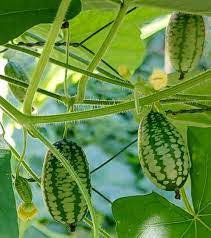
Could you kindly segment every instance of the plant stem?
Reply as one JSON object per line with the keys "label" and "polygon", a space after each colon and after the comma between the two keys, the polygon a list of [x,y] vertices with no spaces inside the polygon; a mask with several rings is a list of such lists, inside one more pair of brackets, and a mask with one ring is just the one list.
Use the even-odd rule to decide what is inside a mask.
{"label": "plant stem", "polygon": [[41,77],[50,57],[50,54],[54,46],[54,43],[58,34],[63,21],[65,17],[66,12],[71,1],[72,0],[62,0],[56,15],[54,22],[51,27],[47,41],[44,47],[43,51],[39,60],[36,68],[27,91],[26,94],[24,102],[24,112],[27,114],[31,114],[32,109],[32,105],[34,97],[40,81]]}
{"label": "plant stem", "polygon": [[[132,89],[135,87],[129,82],[124,82],[123,80],[119,80],[119,78],[118,77],[112,78],[107,77],[97,74],[93,73],[88,71],[72,65],[68,65],[64,63],[59,61],[52,58],[49,58],[49,62],[53,63],[54,64],[71,70],[93,78],[98,80],[120,86],[125,88]],[[39,58],[40,56],[40,54],[36,52],[25,48],[10,44],[6,44],[5,46],[12,49],[17,50],[22,52],[33,56]]]}
{"label": "plant stem", "polygon": [[26,116],[18,110],[6,100],[1,96],[0,97],[0,108],[2,108],[2,110],[8,114],[12,119],[19,123],[22,122],[24,123],[24,121],[26,118]]}
{"label": "plant stem", "polygon": [[78,186],[86,202],[92,218],[93,222],[94,238],[97,238],[98,236],[98,226],[96,216],[90,197],[88,193],[77,174],[73,168],[54,146],[43,136],[39,132],[34,126],[28,124],[27,129],[30,131],[41,141],[47,146],[47,147],[56,157],[62,164],[74,180]]}
{"label": "plant stem", "polygon": [[[42,116],[31,116],[24,114],[19,111],[2,97],[0,95],[0,107],[10,116],[15,120],[16,120],[21,124],[27,124],[46,123],[61,122],[78,120],[87,119],[123,112],[134,109],[135,105],[133,100],[115,105],[109,106],[103,108],[78,112],[66,113],[58,115]],[[177,85],[162,91],[155,93],[152,95],[144,97],[139,100],[140,105],[148,105],[160,100],[168,97],[186,89],[192,87],[205,80],[210,78],[211,70],[206,72],[198,75],[192,78]],[[172,99],[167,99],[171,102]],[[166,103],[164,99],[165,104]]]}
{"label": "plant stem", "polygon": [[[87,119],[99,117],[116,113],[118,113],[134,109],[135,105],[133,100],[129,102],[119,103],[120,104],[105,107],[105,108],[96,109],[94,110],[90,110],[79,112],[66,113],[58,115],[40,116],[28,116],[28,119],[29,123],[51,123],[58,122],[71,121]],[[207,71],[207,72],[198,75],[189,80],[183,82],[178,84],[177,85],[167,89],[139,99],[139,104],[142,106],[151,104],[164,98],[168,97],[193,86],[196,85],[202,81],[210,78],[211,72],[211,71]],[[0,102],[1,104],[1,99]]]}
{"label": "plant stem", "polygon": [[[24,168],[31,176],[38,184],[40,184],[40,180],[38,176],[37,177],[36,173],[34,173],[28,164],[24,161],[20,162],[22,163],[22,165]],[[12,153],[18,161],[20,161],[21,157],[12,145],[5,139],[5,140],[9,147]]]}
{"label": "plant stem", "polygon": [[[106,76],[116,79],[123,80],[120,75],[117,76],[102,68],[98,66],[96,68],[98,72],[104,74]],[[86,65],[88,65],[91,63],[88,60],[81,57],[72,52],[69,52],[69,56],[79,62]],[[33,39],[38,40],[38,42],[43,42],[44,44],[44,39],[30,32],[26,32],[23,34]],[[54,49],[62,53],[65,53],[65,49],[57,45],[55,45]],[[106,61],[102,60],[102,61],[106,66],[108,63]],[[75,43],[79,45],[76,47],[80,47],[80,43]],[[70,45],[71,47],[71,42]],[[17,45],[19,45],[18,43]]]}
{"label": "plant stem", "polygon": [[185,191],[184,187],[183,186],[180,190],[180,193],[183,201],[187,210],[190,214],[194,216],[195,214],[195,213],[193,209],[190,204]]}
{"label": "plant stem", "polygon": [[[11,78],[7,76],[1,75],[0,74],[0,79],[1,79],[10,83],[11,84],[18,86],[20,86],[22,88],[28,88],[29,84],[16,79]],[[65,102],[67,101],[67,98],[64,96],[59,94],[53,93],[49,91],[39,88],[38,87],[37,92],[38,92],[42,94],[56,99],[60,101]]]}
{"label": "plant stem", "polygon": [[[111,237],[106,231],[101,228],[99,230],[102,236],[106,238],[111,238]],[[92,221],[91,221],[87,218],[86,217],[83,219],[86,224],[92,227],[93,227],[93,225]]]}
{"label": "plant stem", "polygon": [[25,153],[26,155],[27,141],[27,131],[24,127],[23,129],[23,149],[20,159],[16,168],[16,176],[19,176],[20,165],[21,167],[23,160],[24,162]]}
{"label": "plant stem", "polygon": [[[93,72],[96,67],[99,63],[109,47],[119,28],[124,19],[125,16],[127,12],[128,6],[128,4],[124,3],[122,3],[118,14],[108,34],[100,48],[94,57],[92,61],[86,71]],[[88,78],[87,76],[83,76],[79,82],[78,87],[78,93],[77,95],[78,101],[83,101],[86,91],[86,86]]]}

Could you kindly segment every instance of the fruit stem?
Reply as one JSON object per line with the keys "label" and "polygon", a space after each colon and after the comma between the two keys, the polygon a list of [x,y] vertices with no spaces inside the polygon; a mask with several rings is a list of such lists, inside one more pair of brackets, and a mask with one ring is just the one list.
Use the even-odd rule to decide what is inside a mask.
{"label": "fruit stem", "polygon": [[24,102],[24,111],[25,113],[30,115],[32,111],[32,105],[34,97],[36,92],[44,70],[49,60],[50,56],[50,54],[54,46],[54,42],[55,42],[61,26],[64,19],[69,6],[71,0],[62,0],[56,15],[54,22],[51,27],[48,38],[44,47],[43,51],[39,60],[37,66],[30,82],[30,84],[27,90]]}
{"label": "fruit stem", "polygon": [[195,213],[193,209],[190,204],[190,203],[186,194],[186,192],[183,186],[180,190],[181,197],[183,201],[183,203],[184,203],[187,210],[190,214],[194,216]]}
{"label": "fruit stem", "polygon": [[[92,72],[93,72],[101,60],[103,56],[106,52],[115,36],[121,24],[122,23],[127,12],[128,6],[129,4],[124,2],[123,4],[122,2],[120,9],[116,18],[108,34],[97,53],[96,54],[93,59],[89,66],[88,65],[87,71]],[[83,75],[78,85],[78,90],[77,97],[78,101],[83,101],[84,97],[85,97],[87,81],[88,81],[88,76]]]}

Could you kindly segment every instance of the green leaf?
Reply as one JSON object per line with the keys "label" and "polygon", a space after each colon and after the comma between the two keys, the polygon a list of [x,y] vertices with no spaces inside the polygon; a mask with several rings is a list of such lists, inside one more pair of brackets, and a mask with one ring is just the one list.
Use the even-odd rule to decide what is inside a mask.
{"label": "green leaf", "polygon": [[[121,238],[147,238],[151,237],[162,238],[164,237],[169,238],[207,238],[211,236],[211,228],[210,209],[208,214],[204,212],[208,210],[208,204],[199,214],[192,216],[188,213],[180,208],[172,204],[167,200],[161,196],[153,192],[153,193],[143,196],[133,196],[129,197],[121,198],[113,202],[112,209],[115,220],[116,220],[118,237]],[[203,194],[202,190],[198,191],[198,196],[200,196],[200,201],[203,200]],[[200,179],[194,182],[198,183],[198,187],[203,187]],[[193,196],[193,200],[195,204],[194,200],[196,196]]]}
{"label": "green leaf", "polygon": [[10,162],[11,156],[11,152],[9,151],[7,146],[3,139],[1,137],[0,144],[0,195],[1,193],[0,200],[0,233],[2,238],[19,238],[18,229],[17,216],[16,211],[16,207],[13,190],[12,184],[11,171]]}
{"label": "green leaf", "polygon": [[194,238],[194,226],[192,218],[188,213],[172,204],[166,200],[166,199],[155,193],[151,193],[151,194],[143,196],[136,196],[121,198],[113,202],[112,208],[113,214],[116,221],[118,237],[121,238],[147,238],[151,237],[162,238],[181,238],[179,237],[188,238]]}
{"label": "green leaf", "polygon": [[151,6],[156,7],[164,8],[165,9],[169,9],[177,11],[182,11],[194,13],[198,13],[206,15],[211,15],[211,1],[207,0],[200,0],[202,1],[194,0],[175,0],[177,1],[162,0],[156,1],[158,0],[134,0],[133,3],[133,4],[142,6],[143,5]]}
{"label": "green leaf", "polygon": [[96,1],[90,0],[82,0],[82,5],[84,10],[96,9],[100,9],[109,10],[114,9],[120,6],[120,0],[112,0],[114,1],[108,0],[103,0],[105,1],[99,0],[94,0]]}
{"label": "green leaf", "polygon": [[[31,27],[38,24],[43,23],[48,23],[52,22],[56,14],[58,6],[60,2],[59,0],[44,1],[42,0],[31,1],[19,0],[14,1],[1,1],[0,20],[0,29],[1,27],[0,44],[2,45],[13,39],[18,36]],[[72,0],[67,15],[67,19],[71,19],[78,15],[81,10],[81,2],[78,0]]]}
{"label": "green leaf", "polygon": [[188,130],[188,143],[190,155],[192,162],[191,176],[192,186],[192,195],[194,208],[200,217],[210,228],[210,237],[211,235],[211,192],[210,187],[211,181],[211,177],[210,173],[211,169],[211,144],[210,140],[211,136],[211,128],[203,128],[189,127]]}
{"label": "green leaf", "polygon": [[[145,47],[144,42],[140,38],[140,28],[143,24],[152,20],[159,16],[164,15],[168,12],[166,11],[161,11],[157,9],[151,8],[143,8],[134,11],[127,15],[117,34],[107,52],[103,58],[105,60],[117,70],[122,65],[132,73],[140,64],[143,59],[145,52]],[[83,11],[76,17],[70,21],[71,29],[70,33],[71,35],[71,42],[74,43],[83,41],[87,37],[94,32],[111,21],[115,19],[117,11],[89,10],[91,11]],[[108,27],[85,42],[84,45],[96,53],[108,33],[111,26]],[[31,32],[38,35],[45,39],[48,31],[48,25],[40,25],[30,29],[30,33]],[[91,60],[93,56],[82,48],[72,47],[70,52],[73,52],[88,60]],[[56,58],[60,60],[64,60],[64,55],[60,53],[56,53]],[[71,59],[71,64],[81,67],[85,67],[79,63]],[[100,66],[105,68],[105,66],[102,62]],[[54,55],[55,57],[55,50]]]}

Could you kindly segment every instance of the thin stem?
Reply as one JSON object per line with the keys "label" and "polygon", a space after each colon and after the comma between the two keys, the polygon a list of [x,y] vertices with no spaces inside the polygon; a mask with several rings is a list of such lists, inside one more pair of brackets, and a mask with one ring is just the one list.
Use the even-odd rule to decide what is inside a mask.
{"label": "thin stem", "polygon": [[6,100],[1,96],[0,97],[0,108],[2,108],[2,110],[8,114],[11,118],[17,122],[21,123],[25,123],[24,122],[26,118],[26,116],[18,110]]}
{"label": "thin stem", "polygon": [[25,153],[26,155],[27,141],[27,131],[24,127],[23,129],[23,149],[20,159],[16,168],[16,177],[20,175],[19,174],[20,166],[21,166],[23,161],[24,161]]}
{"label": "thin stem", "polygon": [[98,236],[98,226],[95,212],[89,195],[83,184],[77,174],[74,169],[53,145],[33,126],[29,124],[27,129],[33,133],[37,138],[45,144],[48,148],[56,157],[63,165],[64,167],[74,180],[78,186],[86,202],[92,218],[93,222],[94,238],[97,238]]}
{"label": "thin stem", "polygon": [[[120,77],[121,77],[118,71],[107,62],[105,60],[101,59],[102,62],[111,70]],[[95,55],[95,52],[94,52],[90,49],[87,47],[83,45],[79,45],[79,47],[83,48],[83,49],[92,55]]]}
{"label": "thin stem", "polygon": [[[101,228],[99,228],[99,231],[103,237],[108,238],[112,238],[106,231]],[[85,223],[91,227],[93,227],[93,223],[94,222],[90,221],[86,216],[83,220]]]}
{"label": "thin stem", "polygon": [[[78,44],[83,44],[93,37],[93,36],[97,35],[97,34],[105,29],[109,26],[114,23],[114,20],[111,21],[100,28],[94,32],[92,33]],[[138,8],[136,7],[133,8],[127,11],[126,15],[132,12]]]}
{"label": "thin stem", "polygon": [[[67,37],[66,54],[66,63],[68,66],[69,62],[69,48],[70,36],[69,25],[69,21],[68,23],[67,21],[68,25],[67,29],[66,30],[65,28]],[[64,93],[66,97],[67,99],[69,95],[68,90],[68,69],[66,68],[65,67],[64,83]],[[67,136],[68,130],[68,122],[65,122],[64,127],[64,129],[63,138],[67,138],[68,134]],[[68,102],[66,103],[67,111],[68,113],[70,108],[70,107]]]}
{"label": "thin stem", "polygon": [[[111,73],[104,69],[99,66],[96,67],[96,68],[98,72],[103,74],[108,77],[120,80],[124,80],[119,76],[119,77]],[[72,52],[69,52],[69,56],[79,62],[86,65],[88,65],[91,63],[88,60],[81,57]],[[32,38],[33,39],[35,39],[44,43],[44,40],[40,37],[30,32],[25,32],[24,34]],[[55,50],[56,50],[62,53],[65,53],[65,49],[64,49],[58,45],[60,44],[55,44]],[[77,47],[78,47],[81,45],[78,43],[76,43]],[[75,46],[75,43],[71,43],[68,45],[74,44]],[[105,64],[108,64],[106,61]],[[24,43],[23,45],[25,45]]]}
{"label": "thin stem", "polygon": [[[24,168],[31,176],[38,184],[40,184],[40,180],[38,176],[37,176],[35,172],[33,172],[29,165],[24,161],[20,162],[22,163],[22,165]],[[5,139],[5,141],[8,145],[12,153],[17,160],[20,161],[21,157],[13,146]]]}
{"label": "thin stem", "polygon": [[[109,47],[119,28],[124,19],[125,16],[128,8],[128,5],[125,3],[123,3],[120,8],[119,12],[108,34],[100,48],[94,57],[92,61],[86,71],[93,72],[96,67],[99,63],[103,56],[106,52]],[[82,76],[81,80],[79,82],[78,86],[78,90],[77,97],[79,101],[83,101],[86,91],[86,86],[88,78],[87,76]]]}
{"label": "thin stem", "polygon": [[185,191],[184,187],[183,186],[180,190],[180,193],[183,201],[187,210],[190,214],[194,216],[195,214],[195,213],[193,209],[190,204]]}
{"label": "thin stem", "polygon": [[[113,78],[106,77],[98,74],[93,73],[88,71],[72,65],[68,65],[64,63],[59,61],[52,58],[49,58],[49,62],[53,63],[54,64],[71,70],[75,72],[82,73],[80,74],[85,75],[94,78],[103,82],[105,82],[120,86],[125,88],[132,89],[135,87],[129,82],[124,82],[123,80],[119,80],[117,77]],[[39,58],[40,56],[40,54],[36,52],[25,48],[10,44],[6,44],[7,47],[12,49],[17,50],[22,52],[33,56]]]}
{"label": "thin stem", "polygon": [[[87,119],[104,116],[106,115],[110,115],[114,113],[118,113],[123,112],[134,109],[135,105],[133,100],[128,102],[120,103],[116,105],[108,106],[104,108],[79,112],[66,113],[58,115],[42,116],[29,116],[20,112],[13,106],[2,97],[0,95],[0,104],[2,109],[10,116],[15,120],[16,120],[22,124],[27,124],[46,123],[61,122],[78,120]],[[198,75],[192,78],[177,85],[162,91],[155,93],[152,95],[144,97],[139,100],[140,105],[149,105],[164,98],[168,97],[186,89],[192,87],[205,80],[209,78],[211,74],[211,70],[206,72]]]}
{"label": "thin stem", "polygon": [[103,167],[111,161],[113,160],[124,151],[132,145],[137,142],[137,139],[134,140],[128,144],[128,145],[123,148],[117,153],[109,159],[94,169],[90,172],[91,174],[95,172]]}
{"label": "thin stem", "polygon": [[105,200],[109,203],[112,204],[112,201],[109,199],[104,195],[100,192],[94,188],[92,186],[92,190],[95,192]]}
{"label": "thin stem", "polygon": [[66,13],[68,9],[69,3],[70,5],[71,0],[62,0],[56,15],[54,22],[51,27],[47,41],[44,47],[43,51],[39,60],[37,66],[30,82],[30,84],[27,90],[24,102],[24,112],[28,114],[31,114],[33,100],[44,70],[47,64],[50,57],[50,54],[54,46],[54,43],[58,34]]}
{"label": "thin stem", "polygon": [[[11,78],[7,76],[1,75],[0,74],[0,79],[1,79],[10,83],[11,84],[18,86],[22,88],[28,88],[29,84],[16,79]],[[60,101],[65,102],[67,101],[67,98],[64,96],[59,94],[53,93],[49,91],[39,88],[38,87],[37,92],[38,92],[44,95],[51,97]]]}
{"label": "thin stem", "polygon": [[200,113],[209,112],[211,111],[211,107],[206,107],[206,108],[190,109],[183,109],[176,111],[168,110],[167,109],[166,114],[170,114],[176,116],[174,115],[183,114],[189,114],[189,113],[191,114],[196,113]]}
{"label": "thin stem", "polygon": [[[52,123],[56,122],[73,121],[85,119],[89,119],[122,112],[134,109],[135,105],[133,100],[130,102],[120,103],[116,105],[108,106],[107,107],[93,110],[90,110],[79,112],[66,113],[58,115],[42,116],[28,116],[28,119],[30,123]],[[145,105],[149,105],[164,98],[174,95],[179,92],[194,86],[198,84],[204,80],[209,79],[211,74],[211,70],[206,72],[198,75],[189,80],[183,82],[172,87],[167,89],[139,99],[139,103],[141,106]],[[1,104],[1,99],[0,102]]]}
{"label": "thin stem", "polygon": [[[66,104],[67,102],[71,104],[74,102],[74,104],[78,104],[103,105],[111,105],[121,103],[125,101],[126,100],[110,100],[90,99],[86,99],[82,102],[77,102],[73,97],[69,97],[67,98],[63,95],[51,92],[44,89],[39,88],[38,87],[37,92],[55,99],[60,101]],[[162,100],[161,101],[162,104],[175,103],[184,103],[188,101],[195,102],[206,101],[204,102],[211,101],[211,96],[209,95],[182,95],[176,94],[178,95],[173,96],[177,98],[169,98]],[[27,88],[28,87],[28,83],[23,82],[19,80],[6,76],[0,74],[0,79],[1,79],[10,83],[14,85],[19,86],[23,88]]]}

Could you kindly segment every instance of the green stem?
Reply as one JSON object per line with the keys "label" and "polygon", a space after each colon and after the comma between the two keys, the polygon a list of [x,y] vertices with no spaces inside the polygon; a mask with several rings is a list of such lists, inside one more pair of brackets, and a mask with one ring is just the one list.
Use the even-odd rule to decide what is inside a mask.
{"label": "green stem", "polygon": [[[65,102],[69,100],[64,96],[59,94],[53,93],[49,91],[39,88],[38,87],[37,92],[38,92],[42,94],[56,99],[65,103]],[[0,79],[1,79],[10,83],[11,84],[18,86],[20,86],[22,88],[28,88],[29,84],[16,79],[11,78],[7,76],[1,75],[0,74]]]}
{"label": "green stem", "polygon": [[27,129],[30,131],[41,141],[45,144],[48,148],[57,158],[63,165],[68,172],[74,180],[78,186],[86,202],[92,218],[93,222],[94,238],[97,238],[98,236],[98,228],[96,216],[90,197],[88,193],[77,174],[73,168],[67,161],[53,145],[43,136],[39,132],[34,126],[28,124]]}
{"label": "green stem", "polygon": [[[66,30],[67,39],[66,52],[66,63],[68,66],[69,62],[69,46],[70,38],[69,25],[69,21],[68,24],[68,28],[64,30]],[[68,90],[68,69],[65,68],[64,83],[64,93],[66,97],[67,99],[69,95]],[[65,122],[64,127],[64,129],[63,138],[67,138],[68,134],[68,122]],[[67,112],[69,112],[70,106],[68,102],[66,104]]]}
{"label": "green stem", "polygon": [[[118,75],[115,75],[111,73],[103,68],[102,68],[99,66],[96,67],[96,68],[98,72],[104,74],[104,75],[109,77],[112,78],[120,80],[124,80]],[[69,56],[79,62],[86,65],[88,65],[91,63],[88,60],[81,57],[72,52],[69,52]],[[25,32],[24,34],[29,37],[33,39],[37,40],[41,42],[44,42],[44,39],[30,32]],[[59,46],[55,46],[54,49],[62,53],[65,53],[65,49],[63,49],[63,48]],[[102,62],[107,65],[108,63],[104,61]],[[80,44],[79,45],[80,47]]]}
{"label": "green stem", "polygon": [[18,110],[6,100],[1,96],[0,97],[0,108],[2,108],[11,118],[17,122],[21,123],[25,123],[24,122],[26,118],[26,116]]}
{"label": "green stem", "polygon": [[[20,162],[22,163],[22,165],[24,168],[31,176],[38,184],[40,184],[40,180],[38,176],[37,177],[36,173],[33,172],[28,164],[24,161]],[[18,161],[20,161],[21,157],[12,145],[5,139],[5,140],[9,147],[12,153]]]}
{"label": "green stem", "polygon": [[[128,8],[128,4],[123,3],[121,6],[118,14],[108,34],[100,48],[94,57],[92,61],[86,71],[93,72],[96,67],[99,63],[109,47],[119,28],[124,19],[125,16]],[[87,76],[83,76],[79,82],[78,87],[78,92],[77,97],[79,101],[83,101],[86,91],[86,86],[88,78]]]}
{"label": "green stem", "polygon": [[27,141],[27,131],[24,127],[23,129],[23,149],[20,159],[16,168],[16,176],[19,176],[20,165],[21,167],[23,160],[24,162],[25,153],[26,155]]}
{"label": "green stem", "polygon": [[183,186],[180,190],[180,193],[183,201],[187,210],[190,214],[194,216],[195,214],[195,213],[193,209],[190,204],[185,191],[184,187]]}
{"label": "green stem", "polygon": [[[72,97],[68,97],[68,98],[63,95],[55,93],[39,88],[38,87],[37,92],[63,102],[65,104],[70,103],[71,105],[74,101],[74,104],[78,104],[103,105],[109,105],[121,103],[125,101],[130,101],[128,100],[108,100],[90,99],[86,99],[82,102],[78,102]],[[209,95],[190,95],[176,94],[173,98],[169,98],[162,100],[161,101],[162,104],[175,103],[184,103],[189,101],[194,102],[207,101],[211,101],[211,96]],[[9,76],[0,75],[0,79],[1,79],[10,83],[14,85],[19,86],[23,88],[27,88],[28,84],[19,80],[8,77]]]}
{"label": "green stem", "polygon": [[[134,109],[135,105],[133,100],[128,102],[120,103],[116,105],[108,106],[107,107],[93,110],[89,110],[80,112],[75,112],[57,115],[43,116],[29,116],[20,112],[13,106],[2,97],[0,95],[0,104],[2,109],[9,115],[16,120],[21,124],[29,124],[44,123],[61,122],[88,119],[103,116],[126,111]],[[162,99],[178,93],[179,92],[189,88],[198,84],[204,80],[209,79],[211,74],[211,70],[206,72],[198,75],[192,78],[177,85],[149,96],[139,99],[139,104],[142,106],[151,104]],[[171,102],[172,99],[167,99]],[[164,99],[165,104],[167,103]]]}
{"label": "green stem", "polygon": [[[50,62],[58,66],[69,69],[75,72],[81,73],[83,75],[90,76],[88,77],[94,78],[103,82],[105,82],[116,85],[126,88],[131,89],[135,88],[134,87],[130,82],[124,82],[123,80],[119,80],[117,77],[113,78],[106,77],[98,74],[93,73],[88,71],[72,65],[68,65],[64,63],[59,61],[52,58],[49,58],[49,62]],[[6,44],[5,47],[7,47],[33,56],[39,58],[40,56],[40,54],[36,52],[25,48],[10,44]]]}
{"label": "green stem", "polygon": [[[134,101],[130,101],[132,102],[118,103],[120,104],[110,106],[103,108],[92,110],[90,110],[79,112],[66,113],[58,115],[40,116],[28,116],[28,119],[29,123],[53,123],[58,122],[71,121],[87,119],[99,117],[116,113],[118,113],[134,109],[135,106]],[[209,79],[211,74],[211,71],[208,71],[195,77],[189,80],[183,82],[172,87],[167,89],[139,99],[139,102],[140,106],[152,104],[153,103],[182,91],[198,84],[204,80]]]}
{"label": "green stem", "polygon": [[50,54],[54,46],[54,43],[58,34],[63,21],[65,17],[66,12],[71,1],[72,0],[62,0],[60,5],[55,19],[54,22],[51,27],[47,41],[44,47],[43,51],[39,60],[36,68],[27,91],[26,94],[24,102],[24,112],[28,114],[31,114],[32,109],[32,105],[34,97],[40,81],[41,77],[50,57]]}
{"label": "green stem", "polygon": [[[106,238],[111,238],[111,237],[106,231],[101,228],[99,230],[102,236]],[[86,224],[92,227],[93,227],[93,225],[92,221],[91,221],[87,218],[86,217],[83,219]]]}

